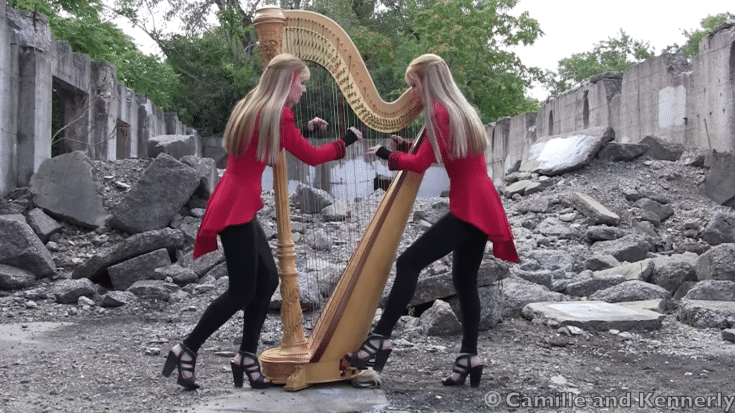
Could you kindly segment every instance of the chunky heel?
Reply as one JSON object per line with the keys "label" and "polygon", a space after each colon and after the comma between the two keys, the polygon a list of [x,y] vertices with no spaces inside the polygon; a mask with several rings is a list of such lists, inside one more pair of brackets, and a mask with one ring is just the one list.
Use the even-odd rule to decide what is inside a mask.
{"label": "chunky heel", "polygon": [[371,365],[374,371],[378,372],[382,372],[383,369],[392,350],[391,348],[383,350],[379,350],[376,355],[374,363],[368,363],[369,367]]}
{"label": "chunky heel", "polygon": [[[377,372],[381,372],[386,363],[391,351],[391,342],[389,338],[374,334],[368,337],[362,344],[360,348],[357,352],[345,354],[345,359],[353,366],[359,369],[366,369],[371,366]],[[363,356],[359,356],[362,351]]]}
{"label": "chunky heel", "polygon": [[[442,380],[442,384],[446,386],[463,386],[468,375],[470,376],[470,385],[473,387],[478,387],[480,382],[483,370],[483,364],[472,365],[472,358],[477,355],[464,353],[457,357],[454,364],[453,369],[449,376],[448,376]],[[453,376],[457,376],[456,380]]]}
{"label": "chunky heel", "polygon": [[244,369],[240,368],[243,366],[237,364],[233,361],[231,361],[231,366],[234,384],[235,387],[239,388],[243,387],[244,381]]}
{"label": "chunky heel", "polygon": [[240,351],[236,357],[231,362],[234,385],[236,387],[243,387],[245,373],[247,375],[251,388],[258,389],[265,389],[270,387],[274,384],[270,380],[261,373],[260,366],[257,356],[253,353]]}
{"label": "chunky heel", "polygon": [[[186,347],[183,343],[174,346],[170,351],[168,355],[162,371],[163,376],[170,377],[174,369],[178,367],[178,376],[177,383],[182,386],[190,390],[194,390],[200,387],[196,384],[194,371],[196,362],[197,355]],[[184,359],[185,355],[188,359]]]}
{"label": "chunky heel", "polygon": [[478,387],[481,379],[483,368],[482,364],[478,366],[474,367],[470,370],[470,383],[471,387]]}
{"label": "chunky heel", "polygon": [[178,362],[178,356],[171,351],[170,351],[168,355],[162,371],[163,376],[168,377],[170,377],[175,367],[177,366]]}

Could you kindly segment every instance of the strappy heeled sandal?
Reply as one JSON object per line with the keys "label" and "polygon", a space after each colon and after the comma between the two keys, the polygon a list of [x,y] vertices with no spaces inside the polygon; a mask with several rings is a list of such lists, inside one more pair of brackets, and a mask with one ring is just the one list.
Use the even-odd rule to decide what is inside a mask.
{"label": "strappy heeled sandal", "polygon": [[345,355],[346,360],[353,366],[359,369],[366,369],[371,366],[377,372],[381,372],[392,350],[390,338],[375,334],[372,334],[363,342],[359,350],[353,353],[349,353]]}
{"label": "strappy heeled sandal", "polygon": [[197,354],[193,352],[182,343],[180,343],[173,347],[170,351],[164,365],[162,375],[169,378],[175,367],[178,367],[178,376],[177,383],[182,386],[190,390],[194,390],[200,387],[195,381],[195,369]]}
{"label": "strappy heeled sandal", "polygon": [[[470,375],[470,384],[473,388],[478,386],[482,375],[483,367],[483,363],[472,366],[472,358],[478,355],[475,354],[464,353],[457,357],[454,364],[453,369],[449,376],[448,376],[442,380],[442,384],[446,386],[462,386],[465,382],[467,376]],[[458,377],[455,380],[454,376]]]}
{"label": "strappy heeled sandal", "polygon": [[270,388],[273,384],[270,380],[261,373],[260,366],[257,356],[253,353],[240,351],[238,352],[239,358],[239,362],[234,358],[231,362],[232,373],[235,387],[243,387],[244,380],[244,376],[246,373],[250,384],[251,388],[260,389]]}

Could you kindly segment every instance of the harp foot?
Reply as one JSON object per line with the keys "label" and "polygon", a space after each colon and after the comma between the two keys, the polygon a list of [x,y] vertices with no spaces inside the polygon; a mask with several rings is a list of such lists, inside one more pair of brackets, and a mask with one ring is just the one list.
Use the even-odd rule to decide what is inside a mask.
{"label": "harp foot", "polygon": [[293,373],[288,377],[284,388],[288,391],[298,391],[308,387],[306,371],[304,366],[299,366],[294,373]]}
{"label": "harp foot", "polygon": [[382,384],[382,380],[378,373],[371,369],[362,371],[351,379],[350,381],[353,387],[358,388],[380,388]]}

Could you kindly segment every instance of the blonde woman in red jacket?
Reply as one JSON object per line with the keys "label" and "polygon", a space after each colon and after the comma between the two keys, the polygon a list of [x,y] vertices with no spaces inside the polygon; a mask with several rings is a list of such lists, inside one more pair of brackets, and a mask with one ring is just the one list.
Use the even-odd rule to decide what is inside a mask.
{"label": "blonde woman in red jacket", "polygon": [[[174,368],[178,368],[178,383],[188,389],[198,389],[194,372],[198,350],[205,340],[241,309],[245,312],[242,340],[238,354],[230,361],[235,385],[241,388],[245,374],[252,388],[266,388],[272,384],[261,372],[256,353],[259,337],[266,315],[271,297],[278,285],[277,269],[271,250],[256,214],[263,206],[261,198],[262,175],[267,164],[278,162],[280,152],[283,147],[302,161],[312,166],[344,157],[348,146],[363,136],[352,126],[342,138],[319,147],[312,147],[295,125],[292,109],[306,89],[304,85],[310,76],[309,70],[302,60],[287,54],[280,54],[272,59],[262,74],[258,85],[236,104],[226,127],[223,143],[229,155],[226,170],[209,200],[195,243],[194,258],[217,249],[217,235],[222,242],[229,279],[229,289],[210,304],[193,330],[185,340],[171,349],[163,370],[164,376],[170,376]],[[316,118],[309,122],[308,128],[325,128],[326,121]]]}
{"label": "blonde woman in red jacket", "polygon": [[479,385],[484,362],[477,353],[477,345],[480,316],[480,303],[477,285],[477,276],[488,239],[492,242],[493,253],[496,257],[512,262],[519,261],[509,223],[499,197],[488,174],[484,154],[486,147],[486,133],[477,112],[473,109],[456,85],[445,61],[437,55],[427,54],[414,59],[407,69],[405,77],[413,92],[424,104],[428,142],[421,145],[414,154],[404,153],[411,144],[393,135],[390,146],[394,151],[382,146],[371,147],[367,153],[386,159],[390,170],[408,170],[421,173],[433,163],[443,163],[450,179],[449,206],[450,212],[433,225],[396,259],[396,278],[380,320],[358,351],[345,356],[354,367],[363,368],[371,366],[377,371],[381,371],[391,350],[390,334],[414,294],[420,271],[437,260],[453,252],[453,283],[458,295],[462,311],[463,336],[459,355],[456,359],[451,374],[441,381],[445,386],[463,385],[469,374],[472,387]]}

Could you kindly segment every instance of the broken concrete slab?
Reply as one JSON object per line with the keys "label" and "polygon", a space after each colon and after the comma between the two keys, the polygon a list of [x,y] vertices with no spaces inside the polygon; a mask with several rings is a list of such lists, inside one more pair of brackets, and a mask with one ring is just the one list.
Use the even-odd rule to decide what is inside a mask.
{"label": "broken concrete slab", "polygon": [[570,325],[578,327],[588,331],[606,331],[612,329],[623,330],[652,330],[660,328],[664,315],[653,311],[633,308],[629,305],[616,304],[599,301],[569,301],[565,302],[539,302],[529,304],[523,308],[522,315],[533,322],[554,327],[560,327]]}
{"label": "broken concrete slab", "polygon": [[383,389],[360,389],[344,384],[333,384],[310,387],[297,392],[288,392],[281,387],[274,387],[264,390],[258,390],[247,388],[237,390],[223,396],[208,399],[200,403],[181,409],[180,412],[201,413],[219,413],[240,411],[278,413],[305,412],[335,413],[348,412],[380,412],[389,405]]}
{"label": "broken concrete slab", "polygon": [[601,126],[578,131],[565,135],[553,136],[535,143],[530,147],[527,159],[521,163],[521,170],[540,173],[551,176],[560,174],[578,169],[586,165],[592,160],[603,145],[614,139],[615,133],[610,126]]}

